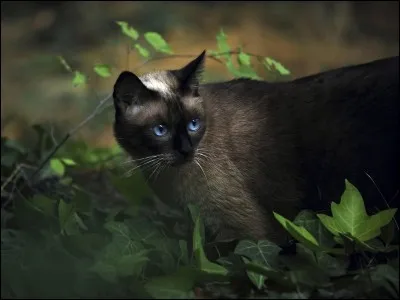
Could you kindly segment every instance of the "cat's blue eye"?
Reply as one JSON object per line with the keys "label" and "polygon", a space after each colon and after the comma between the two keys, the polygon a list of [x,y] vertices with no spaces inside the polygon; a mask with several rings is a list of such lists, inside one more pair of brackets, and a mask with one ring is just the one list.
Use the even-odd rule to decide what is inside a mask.
{"label": "cat's blue eye", "polygon": [[156,136],[161,137],[166,135],[168,131],[167,127],[164,125],[160,125],[162,124],[158,125],[157,125],[152,128],[153,132]]}
{"label": "cat's blue eye", "polygon": [[200,127],[200,121],[197,117],[196,119],[192,119],[188,124],[187,126],[188,130],[193,132],[198,130]]}

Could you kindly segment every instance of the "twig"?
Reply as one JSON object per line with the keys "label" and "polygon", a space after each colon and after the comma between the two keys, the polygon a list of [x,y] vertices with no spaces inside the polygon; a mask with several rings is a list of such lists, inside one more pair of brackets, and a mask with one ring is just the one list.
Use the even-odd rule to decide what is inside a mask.
{"label": "twig", "polygon": [[1,186],[1,192],[3,192],[6,186],[10,183],[12,179],[17,176],[21,168],[21,165],[18,165],[10,175]]}
{"label": "twig", "polygon": [[[376,188],[379,193],[381,197],[382,198],[389,209],[391,208],[388,202],[385,197],[381,191],[378,186],[370,175],[365,171],[364,172],[367,176],[372,182]],[[400,230],[399,225],[396,220],[397,219],[393,218],[395,224],[397,228],[397,230]]]}
{"label": "twig", "polygon": [[[175,58],[190,58],[198,56],[195,54],[174,54],[172,55],[167,55],[155,57],[149,59],[144,62],[133,69],[135,70],[139,69],[145,65],[151,62],[164,59]],[[231,55],[234,54],[239,54],[242,52],[238,49],[236,50],[235,50],[206,55],[209,58],[218,62],[222,64],[224,64],[224,62],[216,57],[225,55],[229,54]],[[246,52],[249,56],[255,57],[259,60],[264,58],[265,56],[260,55]]]}
{"label": "twig", "polygon": [[67,133],[62,139],[53,149],[44,159],[30,177],[31,181],[43,168],[53,156],[67,140],[85,125],[92,119],[101,112],[103,111],[101,110],[100,110],[105,103],[110,99],[111,99],[112,95],[110,94],[102,100],[101,100],[92,113],[76,126]]}

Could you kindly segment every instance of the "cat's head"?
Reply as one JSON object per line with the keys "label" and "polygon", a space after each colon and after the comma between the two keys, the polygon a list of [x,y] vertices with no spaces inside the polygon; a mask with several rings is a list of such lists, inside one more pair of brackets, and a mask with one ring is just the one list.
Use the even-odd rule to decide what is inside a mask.
{"label": "cat's head", "polygon": [[179,70],[164,71],[151,73],[138,77],[131,72],[125,71],[120,74],[114,86],[113,96],[115,112],[114,133],[118,143],[134,158],[140,158],[151,157],[161,159],[169,165],[178,166],[193,159],[197,148],[206,130],[206,121],[203,101],[199,92],[199,78],[203,69],[205,57],[205,50],[198,57]]}

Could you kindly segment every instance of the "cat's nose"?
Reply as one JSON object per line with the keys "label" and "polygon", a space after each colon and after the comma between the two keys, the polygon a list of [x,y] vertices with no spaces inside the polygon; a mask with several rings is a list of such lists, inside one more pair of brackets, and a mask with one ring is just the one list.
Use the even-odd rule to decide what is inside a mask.
{"label": "cat's nose", "polygon": [[177,160],[181,163],[182,163],[189,160],[193,157],[194,151],[193,146],[191,142],[188,138],[182,138],[179,146],[177,150]]}
{"label": "cat's nose", "polygon": [[191,141],[187,138],[185,138],[181,140],[181,147],[177,150],[184,156],[189,156],[193,151],[193,147]]}

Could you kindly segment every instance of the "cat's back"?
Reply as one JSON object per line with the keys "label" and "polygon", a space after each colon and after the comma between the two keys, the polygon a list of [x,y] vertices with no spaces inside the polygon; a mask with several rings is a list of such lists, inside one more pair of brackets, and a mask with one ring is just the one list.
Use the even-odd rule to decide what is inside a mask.
{"label": "cat's back", "polygon": [[[392,198],[398,188],[400,176],[399,172],[400,134],[399,57],[395,56],[358,65],[344,67],[286,82],[274,83],[244,79],[240,79],[222,83],[208,84],[202,87],[203,96],[211,116],[210,126],[218,129],[213,131],[214,138],[209,139],[224,148],[238,167],[244,170],[249,182],[268,182],[273,189],[284,191],[284,186],[293,186],[300,189],[306,188],[308,178],[316,179],[311,188],[317,190],[314,186],[325,190],[324,199],[337,199],[344,187],[344,178],[351,180],[355,185],[360,187],[368,202],[372,203],[374,199],[382,199],[381,192],[388,198]],[[283,198],[297,197],[297,192],[282,193]],[[268,170],[258,171],[262,165],[268,166]],[[253,185],[253,190],[262,189],[262,184],[258,187]],[[322,197],[318,194],[315,201],[320,201]],[[288,181],[294,183],[284,185]],[[274,179],[276,184],[271,183]]]}

